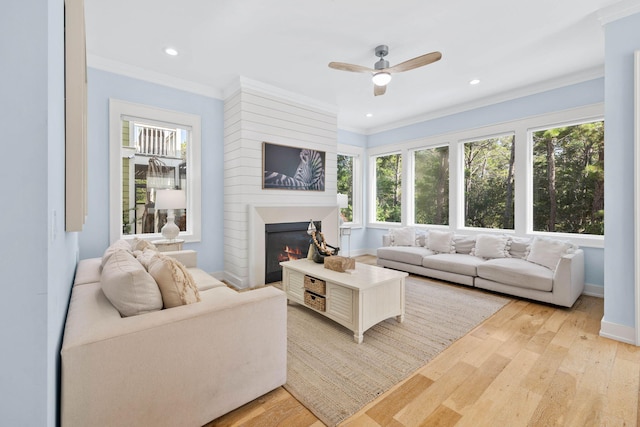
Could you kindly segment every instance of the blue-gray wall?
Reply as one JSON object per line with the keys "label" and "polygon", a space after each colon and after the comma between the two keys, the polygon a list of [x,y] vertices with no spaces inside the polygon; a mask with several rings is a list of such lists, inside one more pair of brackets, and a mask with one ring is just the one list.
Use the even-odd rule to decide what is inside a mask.
{"label": "blue-gray wall", "polygon": [[0,279],[7,297],[0,299],[0,341],[3,345],[0,360],[0,424],[10,426],[55,426],[57,421],[59,354],[70,289],[75,269],[78,246],[77,233],[64,233],[64,73],[63,0],[15,0],[3,3],[0,22],[0,124],[3,129],[4,158],[0,178],[4,184],[1,191],[3,203],[0,213],[0,221],[5,227],[4,245],[0,259]]}
{"label": "blue-gray wall", "polygon": [[220,100],[95,69],[89,68],[88,78],[89,82],[88,110],[89,206],[90,217],[80,238],[80,259],[102,256],[109,243],[109,102],[110,98],[198,115],[201,117],[201,144],[202,238],[200,243],[185,244],[185,249],[197,249],[199,266],[209,272],[218,272],[223,270],[223,217],[224,213],[223,178],[223,102]]}
{"label": "blue-gray wall", "polygon": [[633,54],[635,50],[640,49],[640,13],[608,24],[605,27],[605,164],[605,201],[606,205],[605,226],[606,231],[604,276],[605,280],[605,311],[603,320],[612,324],[635,327],[634,250],[634,122],[633,118],[634,108],[633,94],[634,84],[633,74],[634,66]]}

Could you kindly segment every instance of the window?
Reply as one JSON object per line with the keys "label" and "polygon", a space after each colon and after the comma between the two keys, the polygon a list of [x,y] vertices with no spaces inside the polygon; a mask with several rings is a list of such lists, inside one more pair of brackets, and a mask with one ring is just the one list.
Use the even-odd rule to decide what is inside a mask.
{"label": "window", "polygon": [[338,154],[337,159],[337,190],[338,194],[346,194],[348,197],[348,208],[341,208],[340,213],[345,222],[353,222],[353,169],[354,157],[352,156]]}
{"label": "window", "polygon": [[[166,220],[168,211],[155,209],[156,195],[158,190],[169,189],[187,190],[187,166],[186,155],[191,139],[191,131],[180,127],[169,128],[148,124],[141,120],[131,120],[122,118],[122,139],[123,147],[136,148],[132,157],[122,157],[122,205],[123,209],[122,228],[122,235],[138,235],[159,233]],[[175,222],[181,231],[187,231],[187,209],[175,209]]]}
{"label": "window", "polygon": [[341,209],[341,213],[344,217],[344,221],[352,226],[360,226],[362,219],[362,180],[361,161],[364,151],[361,147],[340,144],[338,145],[337,168],[337,193],[348,195],[348,207]]}
{"label": "window", "polygon": [[383,155],[374,157],[375,161],[375,221],[380,222],[401,222],[402,166],[402,158],[400,153],[395,154]]}
{"label": "window", "polygon": [[533,230],[537,231],[604,235],[604,121],[591,122],[537,130],[531,133],[533,152]]}
{"label": "window", "polygon": [[465,226],[494,229],[514,229],[514,190],[515,136],[510,134],[479,140],[464,142],[464,210]]}
{"label": "window", "polygon": [[413,154],[414,177],[414,224],[449,225],[449,147],[440,147],[416,150]]}
{"label": "window", "polygon": [[[200,118],[196,116],[111,100],[110,105],[110,166],[111,170],[110,195],[110,233],[112,241],[122,238],[135,237],[162,239],[160,231],[169,216],[175,216],[175,222],[180,229],[180,238],[190,241],[198,241],[200,237],[200,180],[200,163],[194,159],[200,159]],[[184,191],[187,205],[171,211],[164,209],[155,209],[157,190],[176,189]]]}

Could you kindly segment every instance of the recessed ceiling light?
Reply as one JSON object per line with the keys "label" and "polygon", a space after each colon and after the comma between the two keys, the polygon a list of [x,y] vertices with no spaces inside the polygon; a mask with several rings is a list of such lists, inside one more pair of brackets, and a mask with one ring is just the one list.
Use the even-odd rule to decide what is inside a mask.
{"label": "recessed ceiling light", "polygon": [[365,116],[369,118],[374,116],[373,115],[372,113],[371,113],[366,113]]}
{"label": "recessed ceiling light", "polygon": [[168,47],[164,49],[164,52],[168,55],[172,56],[176,56],[178,55],[178,51],[176,49],[171,47]]}
{"label": "recessed ceiling light", "polygon": [[478,79],[474,79],[468,82],[470,83],[468,84],[472,85],[476,85],[480,83],[480,80]]}

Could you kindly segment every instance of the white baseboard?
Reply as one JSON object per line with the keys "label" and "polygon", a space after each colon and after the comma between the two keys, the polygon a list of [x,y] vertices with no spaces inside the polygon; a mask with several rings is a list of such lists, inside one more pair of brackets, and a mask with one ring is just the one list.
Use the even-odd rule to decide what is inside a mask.
{"label": "white baseboard", "polygon": [[593,296],[595,297],[604,298],[604,287],[602,286],[586,283],[584,288],[583,295]]}
{"label": "white baseboard", "polygon": [[635,328],[624,325],[617,324],[610,322],[608,322],[603,319],[601,322],[600,336],[611,339],[634,345],[636,345],[635,338]]}
{"label": "white baseboard", "polygon": [[249,288],[248,279],[243,279],[231,273],[225,271],[218,273],[211,273],[219,280],[224,280],[239,290]]}

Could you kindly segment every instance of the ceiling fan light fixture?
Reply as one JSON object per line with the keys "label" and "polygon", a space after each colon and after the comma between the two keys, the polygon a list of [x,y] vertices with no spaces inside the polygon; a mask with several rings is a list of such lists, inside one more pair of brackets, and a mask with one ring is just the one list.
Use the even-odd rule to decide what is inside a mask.
{"label": "ceiling fan light fixture", "polygon": [[169,55],[170,56],[176,56],[178,55],[178,51],[175,48],[171,47],[166,47],[164,50],[165,54]]}
{"label": "ceiling fan light fixture", "polygon": [[377,86],[386,86],[391,80],[391,74],[386,72],[378,72],[373,75],[372,79],[373,83]]}

